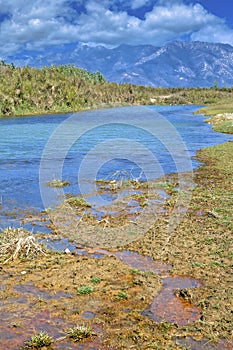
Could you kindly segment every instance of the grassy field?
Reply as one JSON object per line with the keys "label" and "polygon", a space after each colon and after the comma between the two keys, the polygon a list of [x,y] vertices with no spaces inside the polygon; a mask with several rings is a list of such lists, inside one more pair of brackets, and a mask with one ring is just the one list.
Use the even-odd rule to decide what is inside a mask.
{"label": "grassy field", "polygon": [[218,114],[222,114],[233,113],[233,105],[232,101],[227,100],[225,101],[217,104],[213,104],[210,106],[199,110],[198,113],[205,114],[203,115],[210,116],[215,116]]}
{"label": "grassy field", "polygon": [[225,103],[218,104],[214,104],[210,107],[201,109],[197,112],[207,116],[211,116],[211,118],[210,118],[205,121],[213,125],[213,129],[217,132],[219,132],[233,134],[233,103],[228,101],[225,101]]}

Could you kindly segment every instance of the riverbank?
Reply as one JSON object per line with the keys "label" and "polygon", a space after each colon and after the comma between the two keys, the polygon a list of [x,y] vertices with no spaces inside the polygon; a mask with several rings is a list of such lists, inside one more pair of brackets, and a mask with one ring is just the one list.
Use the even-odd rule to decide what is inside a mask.
{"label": "riverbank", "polygon": [[[86,250],[86,255],[46,251],[47,256],[41,255],[33,258],[10,261],[4,265],[4,258],[0,257],[1,282],[0,295],[2,303],[1,309],[0,338],[2,348],[17,349],[34,334],[43,330],[55,339],[52,349],[87,349],[92,347],[100,349],[164,349],[205,348],[203,344],[208,343],[214,349],[232,349],[231,279],[231,258],[232,213],[233,141],[221,145],[201,150],[197,155],[197,159],[204,163],[195,171],[194,178],[195,186],[188,209],[179,226],[173,231],[167,232],[167,223],[179,194],[177,191],[171,191],[171,197],[164,202],[164,212],[149,231],[138,240],[118,249],[134,252],[139,254],[121,253],[128,257],[124,261],[113,251],[107,253],[92,249]],[[80,347],[66,336],[68,328],[78,325],[91,326],[93,334],[80,341]],[[160,311],[154,318],[150,307],[154,300],[165,304],[157,305]],[[151,257],[160,267],[156,270],[152,261],[141,257],[139,255]],[[169,283],[180,275],[178,283],[169,288]],[[189,284],[182,283],[182,278],[189,279]],[[171,317],[172,310],[175,310],[176,319]],[[181,323],[181,314],[186,316]]]}
{"label": "riverbank", "polygon": [[215,105],[214,105],[208,108],[203,108],[198,111],[198,113],[200,113],[210,117],[210,118],[205,121],[211,124],[212,124],[213,130],[217,132],[227,133],[229,134],[233,134],[233,105],[232,103],[226,104],[221,104],[223,103]]}
{"label": "riverbank", "polygon": [[224,103],[225,106],[232,103],[233,95],[233,88],[189,88],[185,89],[179,88],[157,88],[127,84],[118,84],[111,82],[107,82],[100,72],[92,73],[82,69],[69,65],[45,67],[40,69],[27,66],[25,67],[18,67],[2,63],[0,66],[1,79],[0,84],[0,117],[13,116],[36,115],[44,114],[71,113],[89,109],[100,108],[123,105],[152,105],[165,104],[169,105],[190,104],[211,106],[217,103]]}

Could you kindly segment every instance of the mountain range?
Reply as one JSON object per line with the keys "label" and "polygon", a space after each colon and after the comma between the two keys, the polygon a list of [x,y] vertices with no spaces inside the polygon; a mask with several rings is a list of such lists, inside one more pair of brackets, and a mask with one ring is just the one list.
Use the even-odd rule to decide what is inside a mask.
{"label": "mountain range", "polygon": [[141,45],[137,46],[123,45],[111,49],[103,46],[89,46],[84,44],[80,44],[75,46],[65,46],[56,51],[49,49],[41,56],[31,52],[25,52],[22,56],[7,57],[14,63],[18,65],[27,65],[39,67],[54,64],[58,65],[65,64],[72,64],[92,72],[100,71],[105,76],[106,80],[119,83],[130,83],[140,85],[158,87],[211,87],[215,86],[224,87],[233,87],[233,47],[226,44],[221,44],[201,42],[173,42],[161,47],[157,47],[150,45]]}

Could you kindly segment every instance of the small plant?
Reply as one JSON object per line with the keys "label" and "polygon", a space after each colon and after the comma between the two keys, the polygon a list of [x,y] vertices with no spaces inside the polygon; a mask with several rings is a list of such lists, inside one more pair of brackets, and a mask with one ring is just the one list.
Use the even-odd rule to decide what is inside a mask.
{"label": "small plant", "polygon": [[119,291],[116,297],[117,300],[127,300],[128,298],[128,293],[123,291]]}
{"label": "small plant", "polygon": [[214,266],[224,267],[225,266],[224,263],[218,261],[215,261],[211,262],[211,265]]}
{"label": "small plant", "polygon": [[129,270],[131,271],[130,272],[133,274],[141,274],[141,271],[139,269],[133,268]]}
{"label": "small plant", "polygon": [[68,199],[64,202],[67,203],[71,206],[77,208],[86,208],[91,207],[91,205],[85,201],[85,199],[78,197],[72,197]]}
{"label": "small plant", "polygon": [[26,343],[26,347],[30,348],[34,348],[39,349],[45,346],[50,346],[54,341],[54,339],[46,333],[44,332],[40,332],[40,333],[33,335],[32,334],[31,340]]}
{"label": "small plant", "polygon": [[163,181],[165,182],[158,182],[157,184],[158,188],[162,188],[163,189],[169,194],[174,194],[172,193],[176,192],[175,185],[176,187],[176,185],[167,181]]}
{"label": "small plant", "polygon": [[133,196],[132,194],[132,199],[136,201],[138,201],[139,205],[142,207],[146,206],[147,204],[147,200],[144,194],[134,194]]}
{"label": "small plant", "polygon": [[46,185],[50,187],[61,188],[65,187],[70,185],[70,182],[68,181],[64,181],[57,179],[53,179],[53,180],[46,183]]}
{"label": "small plant", "polygon": [[171,328],[171,323],[165,321],[161,321],[163,322],[160,322],[159,327],[162,332],[165,333]]}
{"label": "small plant", "polygon": [[95,276],[91,278],[91,283],[96,284],[100,283],[101,279],[99,277],[95,277]]}
{"label": "small plant", "polygon": [[82,287],[78,288],[77,293],[79,295],[83,295],[92,293],[94,290],[95,289],[91,286],[80,286]]}
{"label": "small plant", "polygon": [[191,262],[192,266],[196,267],[200,267],[204,266],[204,264],[200,262],[192,262],[192,264]]}
{"label": "small plant", "polygon": [[72,339],[76,342],[80,341],[83,339],[85,339],[95,334],[92,331],[91,327],[83,325],[78,325],[78,326],[71,328],[70,327],[67,331],[67,336]]}

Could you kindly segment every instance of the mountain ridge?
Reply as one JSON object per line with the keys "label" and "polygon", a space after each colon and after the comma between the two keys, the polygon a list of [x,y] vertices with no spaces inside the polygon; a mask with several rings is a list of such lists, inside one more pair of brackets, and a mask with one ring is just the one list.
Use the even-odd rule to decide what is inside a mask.
{"label": "mountain ridge", "polygon": [[128,83],[156,87],[179,87],[183,88],[196,87],[204,87],[208,88],[213,86],[226,87],[233,87],[233,47],[228,44],[220,44],[201,42],[187,42],[175,41],[164,46],[160,47],[149,45],[144,45],[132,46],[124,44],[114,48],[107,48],[103,46],[89,46],[85,44],[80,45],[63,47],[62,54],[58,51],[54,54],[51,49],[43,56],[34,56],[29,52],[25,52],[24,57],[8,57],[18,65],[27,65],[39,67],[55,64],[55,65],[70,64],[86,69],[91,72],[100,71],[108,81],[112,81],[118,83]]}

